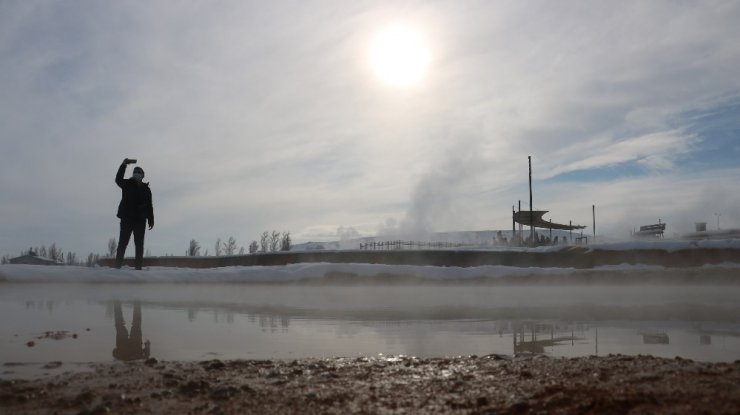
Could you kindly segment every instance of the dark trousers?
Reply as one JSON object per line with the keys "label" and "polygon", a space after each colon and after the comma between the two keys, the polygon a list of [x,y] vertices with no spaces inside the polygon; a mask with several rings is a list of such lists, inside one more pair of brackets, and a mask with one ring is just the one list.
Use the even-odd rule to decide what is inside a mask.
{"label": "dark trousers", "polygon": [[123,219],[121,219],[119,240],[117,249],[116,266],[119,269],[123,264],[125,252],[130,239],[131,234],[133,233],[135,246],[135,266],[137,270],[142,268],[144,248],[144,239],[146,224],[146,219]]}

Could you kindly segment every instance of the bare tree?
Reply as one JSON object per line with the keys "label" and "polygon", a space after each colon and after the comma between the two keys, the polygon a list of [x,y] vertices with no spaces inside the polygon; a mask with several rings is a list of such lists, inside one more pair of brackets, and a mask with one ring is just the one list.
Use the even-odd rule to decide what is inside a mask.
{"label": "bare tree", "polygon": [[229,237],[228,241],[223,245],[225,255],[229,255],[230,256],[235,254],[236,253],[237,245],[236,241],[233,237]]}
{"label": "bare tree", "polygon": [[240,247],[239,254],[240,255],[245,255],[246,252],[244,247],[242,247],[244,246]]}
{"label": "bare tree", "polygon": [[269,243],[271,252],[277,252],[280,242],[280,233],[274,230],[273,230],[270,236]]}
{"label": "bare tree", "polygon": [[249,246],[249,252],[250,254],[254,254],[258,251],[259,247],[257,241],[252,241]]}
{"label": "bare tree", "polygon": [[55,243],[52,243],[50,247],[49,248],[48,255],[49,253],[49,258],[57,262],[63,262],[64,260],[64,255],[61,249],[56,247]]}
{"label": "bare tree", "polygon": [[194,239],[191,239],[190,243],[189,241],[189,246],[186,252],[187,257],[188,256],[199,256],[200,254],[200,246],[198,242]]}
{"label": "bare tree", "polygon": [[291,247],[291,242],[290,233],[288,232],[283,232],[281,242],[281,246],[280,250],[283,251],[290,251]]}
{"label": "bare tree", "polygon": [[218,238],[215,243],[214,248],[215,257],[216,256],[220,256],[222,251],[222,243],[220,238]]}
{"label": "bare tree", "polygon": [[69,265],[75,265],[77,264],[77,260],[76,253],[70,252],[68,252],[66,258],[66,264]]}
{"label": "bare tree", "polygon": [[260,239],[260,252],[264,252],[262,253],[268,252],[269,246],[270,235],[268,231],[265,231],[261,234]]}
{"label": "bare tree", "polygon": [[109,239],[108,244],[108,257],[114,257],[116,253],[117,248],[117,244],[116,239],[115,237]]}
{"label": "bare tree", "polygon": [[99,259],[99,255],[91,253],[87,256],[86,266],[90,267],[94,267],[97,263]]}

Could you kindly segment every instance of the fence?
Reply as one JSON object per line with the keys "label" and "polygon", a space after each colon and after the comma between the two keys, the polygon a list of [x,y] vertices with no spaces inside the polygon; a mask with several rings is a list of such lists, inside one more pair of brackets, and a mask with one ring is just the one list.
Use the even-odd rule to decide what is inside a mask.
{"label": "fence", "polygon": [[360,250],[390,250],[413,249],[441,249],[450,248],[473,247],[479,245],[467,243],[439,242],[404,241],[398,240],[394,241],[388,241],[360,243]]}

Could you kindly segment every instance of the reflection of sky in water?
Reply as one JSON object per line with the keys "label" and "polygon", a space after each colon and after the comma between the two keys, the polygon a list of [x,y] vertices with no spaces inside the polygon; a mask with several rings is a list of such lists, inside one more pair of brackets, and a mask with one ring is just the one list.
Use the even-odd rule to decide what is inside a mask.
{"label": "reflection of sky in water", "polygon": [[[115,301],[122,301],[121,313],[127,334],[132,328],[135,303],[141,304],[143,340],[151,341],[151,356],[166,360],[185,360],[247,358],[255,359],[403,354],[418,356],[509,354],[516,352],[539,352],[554,356],[577,356],[614,353],[676,356],[709,361],[740,359],[740,287],[656,286],[573,287],[443,286],[356,286],[129,284],[46,284],[3,284],[0,293],[0,363],[62,361],[66,362],[111,361],[116,344]],[[68,336],[59,340],[43,337],[46,331],[68,331]]]}

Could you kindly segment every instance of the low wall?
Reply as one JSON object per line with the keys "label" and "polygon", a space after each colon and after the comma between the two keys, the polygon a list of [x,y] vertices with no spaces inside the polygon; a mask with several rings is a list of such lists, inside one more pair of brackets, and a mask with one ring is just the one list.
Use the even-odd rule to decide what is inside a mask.
{"label": "low wall", "polygon": [[[211,268],[231,266],[270,266],[300,263],[368,263],[373,264],[451,266],[466,267],[488,265],[498,265],[520,267],[568,267],[584,269],[600,266],[626,264],[639,265],[656,265],[668,267],[691,267],[728,262],[740,263],[740,249],[707,249],[701,248],[672,251],[658,250],[589,250],[585,248],[576,247],[552,252],[500,251],[452,250],[409,250],[387,251],[311,251],[268,253],[236,256],[180,257],[144,257],[144,266],[180,267],[191,268]],[[104,258],[97,263],[102,266],[113,266],[113,258]],[[133,266],[133,258],[126,258],[126,265]]]}

